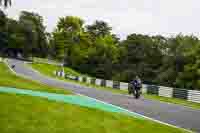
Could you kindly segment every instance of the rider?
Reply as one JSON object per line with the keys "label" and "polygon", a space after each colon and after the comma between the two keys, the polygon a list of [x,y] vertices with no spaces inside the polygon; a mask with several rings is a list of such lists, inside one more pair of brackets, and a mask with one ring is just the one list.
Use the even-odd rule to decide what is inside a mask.
{"label": "rider", "polygon": [[14,63],[13,65],[11,65],[12,68],[16,68],[15,67]]}
{"label": "rider", "polygon": [[134,80],[132,81],[131,82],[132,86],[133,85],[134,92],[136,93],[134,93],[136,98],[139,98],[140,93],[142,86],[142,82],[140,78],[138,77],[140,76],[136,76]]}

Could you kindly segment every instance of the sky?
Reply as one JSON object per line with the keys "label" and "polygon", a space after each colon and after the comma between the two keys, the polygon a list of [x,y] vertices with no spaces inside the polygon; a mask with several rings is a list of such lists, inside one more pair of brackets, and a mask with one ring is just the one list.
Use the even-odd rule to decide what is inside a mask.
{"label": "sky", "polygon": [[17,19],[19,17],[20,11],[24,10],[38,13],[44,17],[44,22],[47,27],[47,31],[51,32],[55,27],[59,17],[68,16],[78,16],[85,20],[85,24],[92,24],[96,20],[102,20],[108,22],[113,29],[113,32],[122,38],[125,38],[128,34],[135,33],[154,35],[160,34],[164,36],[173,36],[179,33],[190,35],[192,34],[200,37],[200,0],[12,0],[13,2],[12,6],[5,10],[9,17]]}

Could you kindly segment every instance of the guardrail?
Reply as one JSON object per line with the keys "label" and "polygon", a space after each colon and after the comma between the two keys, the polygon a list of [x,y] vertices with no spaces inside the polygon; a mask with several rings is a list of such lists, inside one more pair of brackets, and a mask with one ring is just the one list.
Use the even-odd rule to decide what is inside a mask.
{"label": "guardrail", "polygon": [[[160,86],[143,84],[142,92],[144,93],[157,95],[159,96],[171,98],[175,98],[184,99],[191,102],[200,103],[200,91],[194,90],[189,90],[185,89],[175,88]],[[84,76],[75,76],[66,74],[62,72],[56,71],[53,73],[57,76],[62,77],[69,79],[74,80],[81,82],[84,82],[88,84],[93,84],[99,86],[105,87],[109,87],[115,89],[126,90],[130,89],[130,84],[128,83],[116,81],[108,80],[101,79]]]}

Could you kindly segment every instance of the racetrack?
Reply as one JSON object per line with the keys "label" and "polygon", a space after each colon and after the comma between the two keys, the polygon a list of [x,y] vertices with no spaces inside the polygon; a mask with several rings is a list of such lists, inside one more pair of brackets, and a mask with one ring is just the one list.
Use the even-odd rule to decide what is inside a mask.
{"label": "racetrack", "polygon": [[46,76],[40,74],[34,71],[30,68],[25,65],[23,61],[12,59],[8,59],[8,63],[10,66],[15,63],[16,67],[14,69],[15,72],[20,75],[30,79],[39,81],[46,84],[61,87],[72,91],[76,93],[88,96],[111,104],[116,105],[129,110],[143,115],[157,120],[188,129],[191,129],[200,132],[200,110],[196,110],[178,105],[165,103],[157,101],[149,100],[142,98],[138,100],[136,100],[132,97],[118,94],[114,94],[111,92],[106,91],[102,90],[97,90],[93,88],[85,87],[76,84],[58,80],[57,79],[53,79]]}

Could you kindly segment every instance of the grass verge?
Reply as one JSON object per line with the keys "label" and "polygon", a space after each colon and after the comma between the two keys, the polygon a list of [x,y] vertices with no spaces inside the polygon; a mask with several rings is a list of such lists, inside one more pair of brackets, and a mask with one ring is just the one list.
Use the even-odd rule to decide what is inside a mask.
{"label": "grass verge", "polygon": [[[33,68],[37,70],[38,70],[39,67],[45,75],[51,76],[55,76],[53,73],[53,71],[60,70],[63,68],[60,66],[49,64],[47,64],[43,63],[45,64],[39,63],[34,63],[29,65],[33,66],[31,67]],[[64,67],[65,73],[66,73],[77,76],[80,76],[81,74],[77,72],[70,68],[65,67],[65,69]]]}
{"label": "grass verge", "polygon": [[51,92],[55,93],[66,94],[70,94],[70,92],[60,88],[50,86],[39,83],[39,82],[28,80],[24,78],[19,77],[12,73],[4,63],[0,63],[0,86],[11,87],[26,89],[41,91]]}
{"label": "grass verge", "polygon": [[3,133],[9,133],[13,132],[28,133],[63,133],[69,132],[78,133],[128,133],[136,132],[147,133],[182,133],[187,132],[180,129],[174,128],[160,124],[147,120],[138,119],[123,115],[122,114],[106,112],[95,109],[87,108],[74,105],[51,101],[41,98],[21,95],[17,95],[0,93],[0,103],[1,107],[0,114],[0,131]]}

